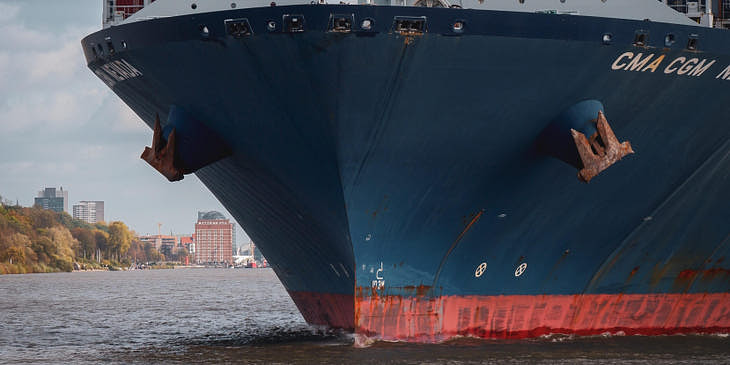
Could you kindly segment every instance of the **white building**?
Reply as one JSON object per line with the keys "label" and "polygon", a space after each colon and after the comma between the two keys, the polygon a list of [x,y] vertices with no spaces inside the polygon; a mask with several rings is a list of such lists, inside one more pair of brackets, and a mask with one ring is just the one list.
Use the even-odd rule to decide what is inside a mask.
{"label": "white building", "polygon": [[73,218],[77,219],[82,220],[88,223],[93,224],[104,221],[104,201],[82,201],[78,203],[80,204],[73,205]]}

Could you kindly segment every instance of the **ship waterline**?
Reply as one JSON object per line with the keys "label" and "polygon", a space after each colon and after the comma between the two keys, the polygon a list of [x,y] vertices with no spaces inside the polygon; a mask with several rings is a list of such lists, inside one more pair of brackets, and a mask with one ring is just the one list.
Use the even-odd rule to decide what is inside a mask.
{"label": "ship waterline", "polygon": [[[312,5],[239,9],[142,21],[111,27],[82,40],[89,65],[151,128],[159,115],[162,144],[174,139],[176,150],[170,166],[195,173],[257,243],[308,322],[349,329],[379,338],[431,342],[459,335],[486,337],[532,337],[552,332],[586,334],[619,331],[644,334],[728,331],[730,272],[725,261],[730,249],[730,216],[725,207],[730,198],[730,127],[723,119],[730,113],[728,76],[730,35],[726,31],[665,23],[580,16],[441,8]],[[587,184],[577,177],[581,162],[564,156],[577,153],[569,130],[574,127],[590,138],[603,115],[619,142],[629,141],[633,151],[605,165]],[[350,19],[348,31],[335,30],[335,19]],[[565,132],[557,139],[544,132],[553,126]],[[232,33],[231,20],[246,26]],[[292,29],[292,16],[304,27]],[[677,42],[666,44],[668,33]]]}

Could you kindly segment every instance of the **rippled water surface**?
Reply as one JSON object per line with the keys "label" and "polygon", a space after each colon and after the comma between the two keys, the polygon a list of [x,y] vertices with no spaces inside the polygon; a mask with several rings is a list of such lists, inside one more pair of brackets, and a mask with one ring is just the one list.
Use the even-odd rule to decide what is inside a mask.
{"label": "rippled water surface", "polygon": [[296,363],[371,364],[392,363],[431,364],[500,363],[602,363],[665,364],[730,363],[730,338],[723,335],[644,337],[631,336],[578,338],[555,336],[531,340],[505,341],[462,339],[436,345],[376,342],[366,347],[355,346],[354,336],[310,327],[306,324],[293,303],[270,269],[179,269],[173,270],[44,274],[0,276],[0,363],[141,363]]}

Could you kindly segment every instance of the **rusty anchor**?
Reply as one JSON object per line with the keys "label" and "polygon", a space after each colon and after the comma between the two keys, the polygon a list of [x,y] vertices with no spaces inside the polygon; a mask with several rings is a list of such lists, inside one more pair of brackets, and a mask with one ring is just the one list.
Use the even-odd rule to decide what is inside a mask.
{"label": "rusty anchor", "polygon": [[140,157],[147,162],[164,176],[171,182],[182,180],[184,175],[182,170],[175,166],[176,140],[176,132],[174,127],[165,142],[163,138],[159,115],[156,115],[152,145],[152,147],[146,147]]}
{"label": "rusty anchor", "polygon": [[602,111],[599,111],[597,119],[595,120],[597,131],[588,140],[583,133],[579,132],[572,128],[570,130],[583,166],[578,175],[579,180],[587,183],[593,178],[606,169],[627,155],[635,153],[634,152],[629,141],[620,143],[608,123]]}

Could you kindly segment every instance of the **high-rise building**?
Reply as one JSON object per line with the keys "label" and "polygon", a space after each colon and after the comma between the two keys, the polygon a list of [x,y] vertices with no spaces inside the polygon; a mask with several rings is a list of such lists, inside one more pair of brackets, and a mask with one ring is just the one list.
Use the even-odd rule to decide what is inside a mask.
{"label": "high-rise building", "polygon": [[219,212],[211,211],[213,212],[198,212],[198,220],[195,226],[194,261],[199,264],[220,264],[233,265],[233,247],[234,225]]}
{"label": "high-rise building", "polygon": [[35,198],[34,205],[42,208],[43,209],[54,210],[52,211],[61,212],[68,211],[68,191],[64,191],[62,187],[58,190],[55,188],[46,188],[38,192],[38,196]]}
{"label": "high-rise building", "polygon": [[104,201],[82,201],[78,203],[80,204],[73,205],[73,218],[82,220],[88,223],[93,224],[104,221]]}

